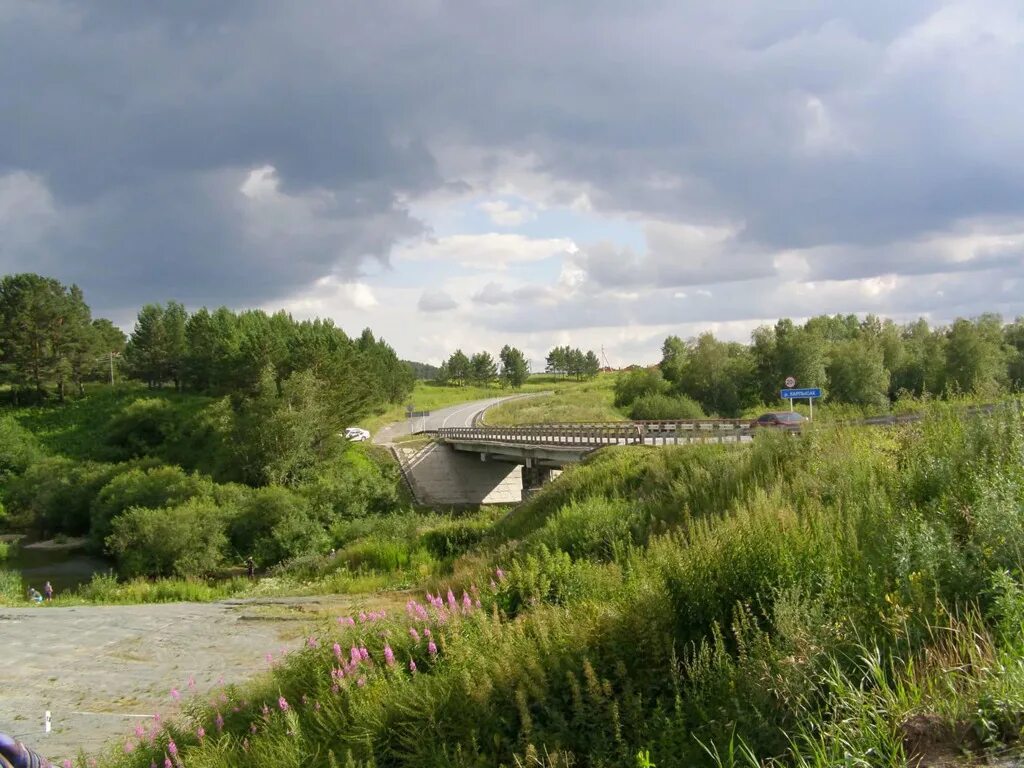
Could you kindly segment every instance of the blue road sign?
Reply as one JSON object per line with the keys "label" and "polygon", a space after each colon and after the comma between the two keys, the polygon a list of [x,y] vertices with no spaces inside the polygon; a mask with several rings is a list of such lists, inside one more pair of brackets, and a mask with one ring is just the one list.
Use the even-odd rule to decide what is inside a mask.
{"label": "blue road sign", "polygon": [[820,388],[803,388],[799,389],[782,389],[780,394],[783,399],[811,399],[820,398],[822,394]]}

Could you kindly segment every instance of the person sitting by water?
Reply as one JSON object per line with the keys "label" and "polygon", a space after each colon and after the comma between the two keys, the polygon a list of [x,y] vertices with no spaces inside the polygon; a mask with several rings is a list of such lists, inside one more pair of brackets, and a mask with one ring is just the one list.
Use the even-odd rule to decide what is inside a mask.
{"label": "person sitting by water", "polygon": [[28,598],[31,602],[40,603],[40,605],[43,601],[43,597],[41,593],[40,593],[32,587],[28,587]]}
{"label": "person sitting by water", "polygon": [[53,600],[54,589],[52,585],[49,581],[45,582],[43,593],[47,602]]}

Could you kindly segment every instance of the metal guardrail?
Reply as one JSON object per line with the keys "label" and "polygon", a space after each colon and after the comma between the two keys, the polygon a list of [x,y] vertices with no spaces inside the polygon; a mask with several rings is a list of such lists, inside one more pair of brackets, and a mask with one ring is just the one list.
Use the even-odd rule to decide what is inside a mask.
{"label": "metal guardrail", "polygon": [[501,427],[489,426],[442,428],[437,430],[437,437],[443,440],[491,442],[513,444],[580,446],[596,446],[623,444],[644,444],[653,445],[686,444],[703,441],[714,442],[730,442],[752,433],[749,419],[705,419],[701,420],[650,421],[530,425]]}

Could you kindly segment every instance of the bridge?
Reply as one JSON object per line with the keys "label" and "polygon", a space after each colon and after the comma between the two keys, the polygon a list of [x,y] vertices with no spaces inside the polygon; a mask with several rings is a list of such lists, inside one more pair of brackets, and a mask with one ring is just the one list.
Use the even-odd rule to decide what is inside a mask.
{"label": "bridge", "polygon": [[702,443],[737,443],[753,439],[749,420],[729,419],[686,420],[555,424],[499,427],[483,425],[437,429],[431,433],[442,443],[459,452],[478,455],[481,462],[496,461],[522,465],[522,497],[526,498],[550,479],[553,472],[569,464],[578,462],[595,450],[612,445],[646,445],[657,446]]}

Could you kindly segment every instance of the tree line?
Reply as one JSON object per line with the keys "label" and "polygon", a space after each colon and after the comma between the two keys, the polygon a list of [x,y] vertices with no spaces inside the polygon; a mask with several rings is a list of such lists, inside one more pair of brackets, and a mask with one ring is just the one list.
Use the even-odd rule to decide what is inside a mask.
{"label": "tree line", "polygon": [[902,325],[870,315],[861,320],[855,315],[817,316],[800,325],[787,318],[755,330],[749,344],[721,341],[709,332],[688,340],[670,335],[663,344],[661,362],[654,371],[635,371],[623,379],[617,391],[617,404],[627,406],[641,398],[659,398],[664,410],[670,410],[668,400],[683,398],[680,409],[695,401],[705,413],[733,417],[754,406],[779,403],[779,392],[788,376],[795,379],[798,387],[820,387],[827,402],[881,408],[903,396],[946,396],[953,393],[976,394],[987,397],[1020,390],[1024,382],[1024,318],[1006,325],[998,314],[985,314],[973,319],[958,319],[946,326],[930,327],[925,319]]}
{"label": "tree line", "polygon": [[[522,351],[506,344],[500,352],[496,361],[486,350],[467,356],[461,349],[457,349],[439,367],[435,380],[440,383],[461,386],[471,385],[486,386],[496,382],[514,389],[520,388],[530,376],[530,365]],[[598,358],[593,351],[586,352],[566,346],[552,348],[546,359],[546,371],[558,375],[571,376],[579,380],[595,377],[600,370]]]}

